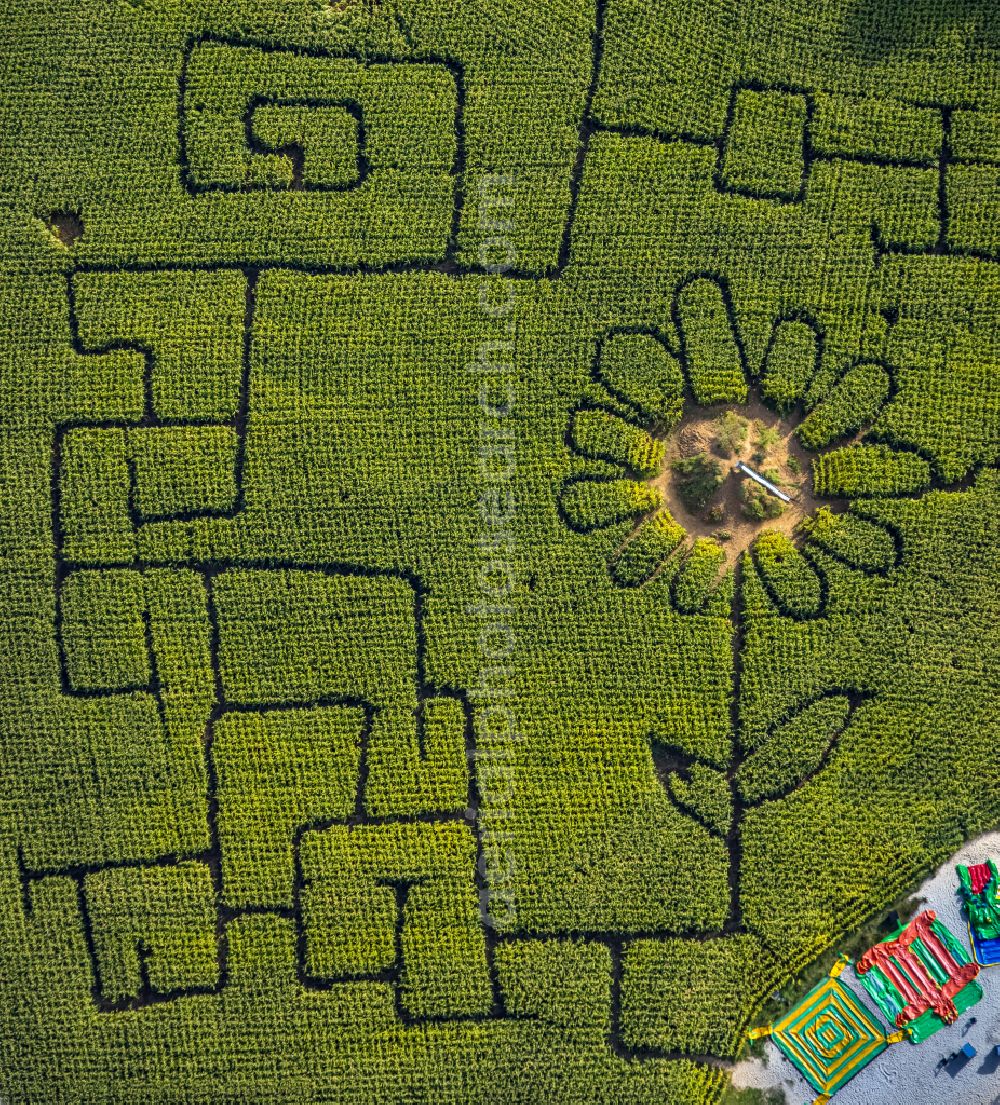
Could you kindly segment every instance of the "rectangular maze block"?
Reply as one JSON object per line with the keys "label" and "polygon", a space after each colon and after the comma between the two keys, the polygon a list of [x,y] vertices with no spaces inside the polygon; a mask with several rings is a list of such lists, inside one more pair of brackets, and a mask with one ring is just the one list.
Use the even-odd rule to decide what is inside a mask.
{"label": "rectangular maze block", "polygon": [[218,822],[222,856],[223,890],[226,903],[235,906],[291,906],[293,898],[294,859],[293,848],[295,834],[309,824],[346,819],[355,812],[362,735],[367,722],[364,709],[344,706],[265,712],[240,712],[227,714],[217,724],[212,748],[218,781]]}
{"label": "rectangular maze block", "polygon": [[995,259],[1000,255],[1000,163],[994,164],[952,164],[947,172],[948,246],[954,250],[982,255]]}
{"label": "rectangular maze block", "polygon": [[362,879],[358,871],[345,864],[342,874],[311,883],[304,892],[302,922],[307,935],[306,970],[309,977],[347,980],[378,976],[389,973],[396,963],[395,932],[398,920],[396,890],[388,883]]}
{"label": "rectangular maze block", "polygon": [[130,478],[125,430],[120,428],[85,427],[73,427],[57,438],[56,473],[59,494],[58,511],[62,555],[69,561],[96,563],[131,562],[135,556],[135,540],[130,511]]}
{"label": "rectangular maze block", "polygon": [[[865,165],[852,165],[844,168],[865,176],[865,189],[873,202],[870,211],[872,233],[880,243],[905,252],[932,251],[938,243],[941,227],[939,198],[940,174],[937,168],[888,167]],[[858,201],[857,208],[859,219],[868,214]]]}
{"label": "rectangular maze block", "polygon": [[811,111],[810,101],[803,92],[762,86],[735,86],[733,92],[716,178],[717,185],[722,191],[738,193],[748,197],[793,202],[802,198],[807,167],[805,157],[806,131]]}
{"label": "rectangular maze block", "polygon": [[[475,861],[472,853],[464,878],[430,878],[411,887],[403,912],[401,938],[402,971],[400,1000],[407,1012],[413,1017],[450,1017],[488,1014],[492,1004],[491,982],[486,958],[485,939],[479,911],[479,896],[471,872]],[[468,852],[473,853],[471,833],[465,826],[454,825],[454,835],[465,834]]]}
{"label": "rectangular maze block", "polygon": [[189,721],[203,740],[206,721],[214,701],[214,683],[210,652],[211,632],[203,577],[199,572],[173,567],[144,569],[142,576],[149,614],[151,643],[155,654],[160,695],[168,717]]}
{"label": "rectangular maze block", "polygon": [[111,868],[86,876],[84,885],[88,912],[92,927],[102,999],[113,1004],[141,997],[146,990],[159,995],[212,989],[219,982],[215,897],[208,866],[194,861],[170,865]]}
{"label": "rectangular maze block", "polygon": [[304,836],[302,844],[303,902],[307,973],[330,980],[378,976],[398,984],[400,1004],[409,1015],[425,1017],[483,1015],[491,1008],[492,994],[475,878],[475,838],[463,823],[452,822],[349,827],[340,825]]}
{"label": "rectangular maze block", "polygon": [[274,153],[266,162],[272,168],[275,185],[319,189],[341,190],[361,184],[367,171],[360,110],[352,104],[297,103],[278,100],[261,103],[252,109],[248,124],[254,145],[261,145],[260,154]]}
{"label": "rectangular maze block", "polygon": [[148,359],[148,416],[164,420],[193,419],[224,421],[233,418],[239,405],[247,302],[247,279],[241,271],[168,269],[135,272],[125,271],[80,270],[72,278],[73,307],[79,345],[86,356],[123,348],[141,350]]}
{"label": "rectangular maze block", "polygon": [[135,474],[135,506],[144,519],[173,517],[191,514],[222,513],[234,506],[237,493],[236,462],[238,443],[236,431],[228,426],[171,426],[138,428],[128,430],[129,451]]}
{"label": "rectangular maze block", "polygon": [[964,109],[957,109],[952,112],[950,137],[951,153],[954,158],[988,162],[1000,162],[1000,112],[984,110]]}
{"label": "rectangular maze block", "polygon": [[233,704],[258,705],[297,703],[312,705],[324,699],[364,700],[378,707],[416,708],[416,635],[413,588],[404,580],[388,577],[328,574],[320,570],[229,570],[218,576],[213,587],[220,634],[219,663],[226,700]]}
{"label": "rectangular maze block", "polygon": [[338,190],[362,184],[369,171],[402,170],[440,174],[453,172],[457,146],[455,127],[457,92],[455,78],[446,66],[433,63],[365,63],[352,59],[268,50],[207,40],[193,45],[185,69],[181,126],[186,164],[183,169],[184,182],[192,192],[291,188],[293,181],[293,160],[278,148],[296,146],[303,151],[305,173],[300,183],[305,190]]}
{"label": "rectangular maze block", "polygon": [[933,163],[939,155],[943,137],[941,110],[875,97],[858,98],[818,92],[815,98],[815,109],[810,128],[811,144],[818,153],[859,159],[872,158]]}
{"label": "rectangular maze block", "polygon": [[70,686],[75,691],[122,691],[148,687],[151,677],[151,667],[144,621],[146,606],[142,575],[138,571],[88,569],[70,573],[63,583],[61,593],[62,637]]}
{"label": "rectangular maze block", "polygon": [[515,1017],[534,1018],[552,1024],[578,1030],[584,1026],[606,1034],[610,1026],[612,959],[608,947],[600,943],[553,939],[545,940],[504,941],[497,946],[495,953],[496,970],[505,998],[505,1007]]}

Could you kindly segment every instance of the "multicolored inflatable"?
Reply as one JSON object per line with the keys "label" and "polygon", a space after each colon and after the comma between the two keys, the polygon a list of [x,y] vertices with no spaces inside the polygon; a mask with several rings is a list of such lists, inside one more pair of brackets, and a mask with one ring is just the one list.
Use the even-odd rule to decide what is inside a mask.
{"label": "multicolored inflatable", "polygon": [[[852,961],[844,954],[825,979],[773,1025],[750,1031],[750,1038],[769,1036],[819,1095],[813,1105],[822,1105],[891,1044],[907,1040],[918,1045],[980,1001],[984,993],[976,980],[983,960],[973,961],[961,941],[939,920],[934,910],[926,910],[866,951],[854,966],[854,976],[895,1031],[887,1031],[854,991],[839,978]],[[1000,917],[997,867],[991,863],[959,870],[978,957],[981,948],[1000,959]]]}
{"label": "multicolored inflatable", "polygon": [[961,894],[969,920],[970,937],[976,961],[983,967],[1000,963],[1000,878],[995,862],[991,859],[984,863],[969,866],[957,865]]}
{"label": "multicolored inflatable", "polygon": [[933,909],[919,914],[889,937],[864,953],[854,968],[862,984],[887,1019],[908,1034],[912,1043],[920,1043],[945,1026],[954,1023],[958,1016],[982,999],[983,993],[975,979],[980,969],[957,938],[939,921]]}
{"label": "multicolored inflatable", "polygon": [[821,1105],[886,1049],[888,1045],[906,1039],[902,1033],[887,1034],[878,1019],[838,977],[846,964],[846,959],[836,965],[830,977],[815,987],[782,1018],[770,1027],[752,1030],[751,1037],[771,1036],[776,1045],[814,1089],[820,1093],[814,1105]]}

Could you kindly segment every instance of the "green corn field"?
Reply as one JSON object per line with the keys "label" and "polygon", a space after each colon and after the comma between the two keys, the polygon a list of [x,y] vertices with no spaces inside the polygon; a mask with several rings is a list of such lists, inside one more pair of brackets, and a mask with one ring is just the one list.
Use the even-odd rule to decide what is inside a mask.
{"label": "green corn field", "polygon": [[[146,0],[7,0],[0,26],[0,1092],[3,1102],[650,1103],[716,1105],[768,998],[974,836],[1000,824],[1000,8],[982,0]],[[788,508],[732,470],[738,458],[789,493]]]}

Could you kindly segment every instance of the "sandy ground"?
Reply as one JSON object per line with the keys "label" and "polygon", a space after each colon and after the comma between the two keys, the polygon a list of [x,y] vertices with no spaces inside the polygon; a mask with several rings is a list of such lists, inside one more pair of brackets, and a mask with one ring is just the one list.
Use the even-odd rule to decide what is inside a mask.
{"label": "sandy ground", "polygon": [[[671,432],[667,441],[666,462],[652,484],[659,490],[670,513],[686,530],[690,538],[711,537],[716,531],[724,529],[733,535],[728,541],[719,542],[726,553],[727,564],[733,564],[763,529],[776,530],[790,536],[800,521],[814,512],[817,504],[811,493],[811,454],[804,449],[793,434],[794,423],[782,419],[753,394],[750,403],[731,407],[693,408]],[[706,452],[720,460],[725,474],[725,482],[712,500],[712,504],[723,504],[726,517],[721,521],[708,521],[702,516],[689,513],[679,496],[672,468],[674,459],[693,455],[699,452]],[[740,485],[746,477],[732,472],[738,458],[758,469],[774,466],[781,472],[784,491],[794,499],[778,518],[759,521],[746,518],[741,510]],[[764,426],[777,429],[782,441],[761,466],[752,459],[754,434],[752,427],[745,447],[737,454],[725,458],[713,451],[717,420],[728,409],[752,421],[759,420]],[[790,455],[799,461],[801,472],[795,475],[785,464]]]}
{"label": "sandy ground", "polygon": [[[1000,1060],[993,1051],[1000,1042],[1000,965],[982,969],[979,979],[985,998],[953,1024],[917,1046],[904,1042],[890,1047],[834,1096],[833,1105],[1000,1105]],[[958,895],[954,864],[982,862],[990,856],[1000,860],[1000,832],[993,832],[966,845],[916,891],[914,896],[926,900],[921,909],[932,908],[955,935],[966,935],[967,926]],[[766,1062],[749,1058],[735,1065],[732,1076],[737,1087],[782,1088],[789,1105],[809,1105],[817,1095],[770,1041],[766,1041]],[[971,1042],[979,1054],[963,1066],[951,1065],[948,1070],[935,1070],[940,1059],[958,1049],[964,1042]],[[874,1010],[872,1002],[854,979],[851,967],[840,977]]]}

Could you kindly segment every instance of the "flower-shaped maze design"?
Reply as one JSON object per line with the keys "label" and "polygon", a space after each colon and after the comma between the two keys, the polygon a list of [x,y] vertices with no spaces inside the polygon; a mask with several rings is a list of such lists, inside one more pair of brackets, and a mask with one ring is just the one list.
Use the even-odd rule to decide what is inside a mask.
{"label": "flower-shaped maze design", "polygon": [[[931,461],[880,431],[880,415],[894,394],[894,367],[879,359],[857,359],[842,365],[831,384],[821,372],[823,334],[815,320],[794,311],[774,320],[764,359],[756,371],[750,366],[726,282],[716,275],[696,273],[681,283],[674,297],[672,334],[649,328],[612,330],[601,339],[592,366],[592,383],[571,415],[567,436],[574,467],[559,491],[559,511],[566,525],[579,534],[622,533],[608,560],[609,577],[620,587],[641,587],[660,575],[669,576],[671,602],[680,613],[723,612],[728,601],[724,570],[746,546],[771,600],[782,613],[798,619],[820,616],[826,607],[826,579],[817,549],[852,568],[883,575],[899,565],[903,551],[897,533],[866,510],[865,500],[919,494],[940,483]],[[729,531],[710,532],[711,502],[728,493],[730,503],[743,502],[744,542],[732,542]],[[779,501],[732,462],[755,449],[755,461],[788,492],[790,513],[777,525]],[[715,441],[692,459],[684,433],[715,425]],[[741,440],[722,449],[727,417]],[[723,505],[716,505],[716,523],[728,521]],[[752,422],[742,414],[764,414]]]}

